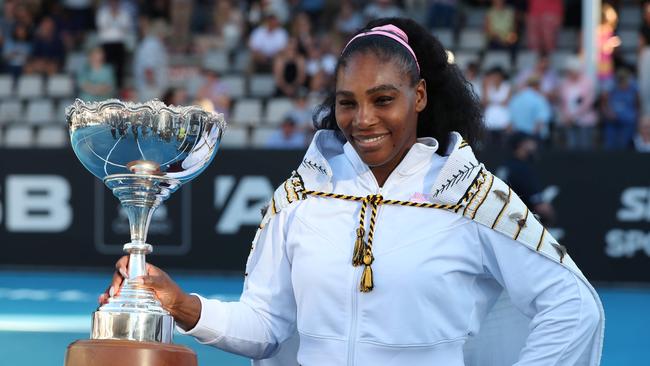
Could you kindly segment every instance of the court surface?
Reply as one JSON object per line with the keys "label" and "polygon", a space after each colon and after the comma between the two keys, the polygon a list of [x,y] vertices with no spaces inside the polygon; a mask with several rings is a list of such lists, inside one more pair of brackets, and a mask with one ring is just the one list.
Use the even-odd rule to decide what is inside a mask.
{"label": "court surface", "polygon": [[[0,366],[28,365],[51,366],[62,366],[67,345],[77,339],[88,339],[91,312],[95,310],[99,293],[106,287],[110,278],[111,273],[87,272],[0,271]],[[606,316],[606,334],[602,366],[632,365],[650,365],[650,343],[648,336],[650,317],[647,312],[650,307],[650,287],[618,287],[601,285],[597,287],[605,308]],[[242,287],[242,278],[212,275],[171,274],[185,290],[228,301],[237,299]],[[189,337],[176,334],[173,342],[190,346],[198,355],[199,365],[232,366],[249,365],[249,360],[242,357],[231,355],[208,346],[201,345]]]}

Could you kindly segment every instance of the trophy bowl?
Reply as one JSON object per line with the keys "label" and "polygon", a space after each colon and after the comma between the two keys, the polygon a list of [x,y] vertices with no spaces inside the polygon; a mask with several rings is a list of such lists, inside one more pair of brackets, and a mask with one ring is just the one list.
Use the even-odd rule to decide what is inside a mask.
{"label": "trophy bowl", "polygon": [[118,293],[93,313],[91,339],[111,339],[171,343],[174,326],[173,319],[156,298],[152,290],[135,283],[134,278],[147,274],[145,256],[153,250],[152,246],[146,242],[147,231],[154,210],[183,184],[191,180],[202,172],[215,156],[226,125],[222,114],[206,111],[196,106],[168,106],[157,100],[141,103],[124,102],[114,99],[98,102],[86,103],[78,99],[65,110],[72,147],[79,160],[92,174],[101,179],[119,200],[128,215],[131,240],[124,245],[124,251],[129,254],[128,275]]}

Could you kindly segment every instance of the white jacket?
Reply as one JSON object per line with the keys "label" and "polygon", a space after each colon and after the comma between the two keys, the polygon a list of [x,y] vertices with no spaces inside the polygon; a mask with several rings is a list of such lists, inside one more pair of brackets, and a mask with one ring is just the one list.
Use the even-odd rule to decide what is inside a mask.
{"label": "white jacket", "polygon": [[[299,335],[298,364],[310,366],[327,365],[441,365],[450,366],[473,365],[489,366],[514,365],[598,365],[602,348],[603,318],[602,307],[595,292],[567,255],[562,256],[553,240],[526,210],[523,225],[516,230],[517,241],[505,235],[509,229],[521,201],[509,192],[510,206],[489,195],[495,189],[510,190],[490,174],[463,214],[438,209],[384,205],[379,206],[373,246],[374,291],[360,293],[359,281],[363,268],[350,265],[361,203],[322,197],[290,197],[297,193],[280,186],[257,235],[247,265],[245,287],[239,303],[203,299],[199,323],[188,332],[200,342],[255,359],[272,358],[254,362],[260,365],[296,365],[296,328]],[[338,141],[330,130],[318,132],[298,172],[307,188],[362,197],[380,192],[385,199],[416,201],[426,199],[454,202],[460,195],[472,191],[470,184],[483,165],[470,161],[474,157],[458,135],[453,133],[449,157],[436,154],[437,141],[431,138],[419,139],[381,188],[352,147]],[[494,230],[482,223],[492,211],[504,216],[495,220]]]}

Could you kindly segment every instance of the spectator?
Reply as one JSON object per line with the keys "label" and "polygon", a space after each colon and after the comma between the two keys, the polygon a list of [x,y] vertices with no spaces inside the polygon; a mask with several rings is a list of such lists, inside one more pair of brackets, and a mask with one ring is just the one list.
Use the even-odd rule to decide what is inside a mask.
{"label": "spectator", "polygon": [[309,81],[321,72],[326,79],[333,75],[336,67],[336,57],[328,48],[329,44],[323,39],[314,43],[312,47],[308,50],[308,54],[306,62],[306,70]]}
{"label": "spectator", "polygon": [[49,17],[44,17],[38,27],[31,54],[30,60],[28,64],[28,73],[44,73],[50,75],[58,73],[62,69],[65,58],[65,47],[61,35],[56,28],[56,25],[53,19]]}
{"label": "spectator", "polygon": [[135,51],[133,66],[134,78],[134,84],[138,98],[141,102],[161,97],[168,86],[168,54],[163,41],[167,33],[167,26],[163,21],[157,20],[150,24],[143,22],[143,29],[145,36],[137,47]]}
{"label": "spectator", "polygon": [[638,73],[642,110],[645,115],[650,115],[650,2],[646,2],[643,7],[643,23],[640,29],[638,63]]}
{"label": "spectator", "polygon": [[486,14],[485,23],[485,30],[489,48],[497,50],[509,50],[513,56],[516,52],[517,38],[516,30],[515,13],[513,8],[505,4],[505,0],[492,0],[492,5]]}
{"label": "spectator", "polygon": [[13,0],[6,0],[2,5],[3,10],[0,19],[0,46],[2,46],[5,40],[11,38],[16,21],[15,13],[16,5]]}
{"label": "spectator", "polygon": [[276,83],[276,96],[284,96],[291,97],[295,96],[299,88],[303,86],[306,80],[305,61],[305,57],[298,53],[298,40],[292,37],[288,42],[284,50],[277,55],[274,60],[273,72]]}
{"label": "spectator", "polygon": [[604,119],[604,144],[606,149],[625,149],[630,147],[634,138],[638,116],[639,103],[637,86],[631,79],[630,72],[625,69],[619,69],[616,74],[616,82],[614,87],[610,91],[603,93],[603,103],[602,103]]}
{"label": "spectator", "polygon": [[16,23],[13,30],[11,38],[5,39],[2,52],[6,72],[11,73],[15,79],[20,76],[31,52],[32,47],[29,34],[28,27],[21,23]]}
{"label": "spectator", "polygon": [[97,101],[101,101],[115,96],[116,84],[114,72],[111,67],[104,62],[104,53],[103,48],[97,47],[88,52],[88,65],[77,75],[77,79],[79,90],[79,97],[83,100],[88,102]]}
{"label": "spectator", "polygon": [[429,28],[451,28],[455,27],[457,14],[458,0],[428,0],[429,5],[428,10],[428,17],[427,24]]}
{"label": "spectator", "polygon": [[204,99],[211,102],[215,111],[219,112],[224,114],[224,118],[228,116],[232,102],[227,86],[220,80],[220,75],[216,70],[204,69],[202,75],[205,81],[198,91],[197,95],[197,99]]}
{"label": "spectator", "polygon": [[304,132],[297,128],[295,121],[289,117],[286,117],[283,121],[279,129],[273,132],[270,136],[265,147],[271,149],[297,149],[304,148],[306,144]]}
{"label": "spectator", "polygon": [[599,84],[598,87],[601,92],[608,92],[614,85],[614,51],[621,43],[619,37],[615,35],[615,31],[618,21],[616,12],[611,5],[604,3],[602,7],[602,15],[601,22],[597,30],[598,54],[598,65],[597,72]]}
{"label": "spectator", "polygon": [[482,95],[482,79],[480,73],[480,68],[478,63],[474,61],[467,63],[465,71],[465,77],[467,81],[471,84],[472,89],[475,94],[480,100]]}
{"label": "spectator", "polygon": [[540,53],[550,53],[554,51],[556,47],[556,41],[558,33],[563,21],[563,17],[564,9],[562,0],[528,0],[527,28],[528,42],[531,49]]}
{"label": "spectator", "polygon": [[106,60],[114,69],[118,88],[121,88],[124,75],[124,68],[126,60],[126,45],[134,31],[133,26],[132,18],[126,7],[120,0],[107,0],[98,10],[96,16],[96,23],[98,30],[98,37],[104,50]]}
{"label": "spectator", "polygon": [[509,105],[509,110],[514,131],[527,134],[536,138],[540,141],[544,141],[548,138],[549,132],[548,126],[551,118],[552,111],[549,103],[540,90],[540,80],[535,77],[531,77],[526,87],[515,93],[511,99]]}
{"label": "spectator", "polygon": [[540,80],[540,91],[547,99],[552,100],[559,84],[559,77],[555,69],[551,67],[550,59],[548,54],[540,54],[537,58],[535,65],[531,67],[521,70],[516,79],[516,88],[519,89],[526,87],[528,81],[532,78],[536,78]]}
{"label": "spectator", "polygon": [[296,15],[291,25],[291,36],[297,40],[298,52],[305,56],[308,54],[308,50],[313,46],[315,41],[313,35],[312,22],[310,18],[307,13],[301,12]]}
{"label": "spectator", "polygon": [[302,14],[303,12],[309,16],[310,22],[316,26],[316,28],[319,28],[325,20],[323,16],[323,12],[325,9],[325,0],[299,0],[297,9],[298,8]]}
{"label": "spectator", "polygon": [[62,0],[63,7],[66,17],[69,21],[69,31],[73,40],[74,44],[79,44],[85,36],[86,32],[95,28],[94,19],[95,21],[93,5],[97,1],[91,0]]}
{"label": "spectator", "polygon": [[566,64],[565,75],[560,83],[558,90],[558,127],[557,125],[558,138],[565,140],[566,147],[573,149],[587,149],[592,148],[597,120],[597,114],[594,107],[596,95],[592,81],[584,74],[582,65],[579,58],[575,57],[568,60]]}
{"label": "spectator", "polygon": [[281,50],[285,48],[288,41],[288,34],[286,30],[281,27],[276,14],[270,13],[265,16],[263,24],[253,30],[250,36],[248,44],[252,54],[252,67],[254,72],[272,72],[273,59]]}
{"label": "spectator", "polygon": [[650,115],[645,115],[640,120],[637,134],[634,139],[634,147],[637,152],[641,152],[650,153]]}
{"label": "spectator", "polygon": [[363,27],[364,23],[361,13],[357,10],[353,1],[351,0],[344,0],[341,4],[340,11],[337,15],[335,23],[335,28],[342,40],[346,41],[350,39],[355,32]]}
{"label": "spectator", "polygon": [[214,34],[217,39],[217,47],[221,48],[222,47],[228,50],[233,50],[241,44],[241,41],[244,34],[244,16],[238,7],[234,4],[232,0],[218,0],[214,8],[214,13],[213,17],[214,21]]}
{"label": "spectator", "polygon": [[509,139],[510,150],[511,156],[500,170],[500,176],[513,190],[517,192],[524,203],[530,210],[540,216],[540,221],[543,225],[548,226],[552,225],[555,220],[555,213],[551,203],[545,200],[540,179],[536,173],[533,164],[538,154],[538,144],[535,138],[529,135],[522,133],[516,133]]}
{"label": "spectator", "polygon": [[364,9],[363,14],[366,21],[382,18],[401,17],[403,12],[394,2],[393,0],[372,0]]}
{"label": "spectator", "polygon": [[483,80],[482,103],[485,109],[485,125],[488,131],[488,140],[490,144],[501,147],[505,145],[505,139],[511,128],[510,114],[508,108],[509,101],[511,96],[511,87],[504,70],[499,67],[494,67],[487,72]]}

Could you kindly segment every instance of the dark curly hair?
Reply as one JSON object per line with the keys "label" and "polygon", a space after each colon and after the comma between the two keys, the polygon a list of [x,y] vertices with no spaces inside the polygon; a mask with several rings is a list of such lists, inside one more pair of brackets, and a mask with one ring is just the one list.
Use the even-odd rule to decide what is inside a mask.
{"label": "dark curly hair", "polygon": [[[384,18],[369,22],[359,33],[367,32],[372,28],[389,24],[395,25],[408,35],[408,43],[416,55],[420,68],[419,73],[414,59],[406,48],[384,36],[372,35],[358,38],[346,47],[339,59],[334,77],[338,77],[338,70],[346,65],[354,54],[371,52],[381,59],[388,61],[392,60],[411,80],[411,85],[415,86],[421,78],[425,80],[427,91],[427,107],[418,115],[417,130],[417,137],[433,137],[438,140],[441,154],[446,151],[449,143],[449,132],[458,131],[472,147],[476,147],[482,135],[483,130],[482,113],[477,97],[457,66],[449,63],[447,53],[439,41],[424,28],[411,19],[399,18]],[[339,130],[335,117],[335,95],[333,91],[314,113],[314,124],[317,129]]]}

